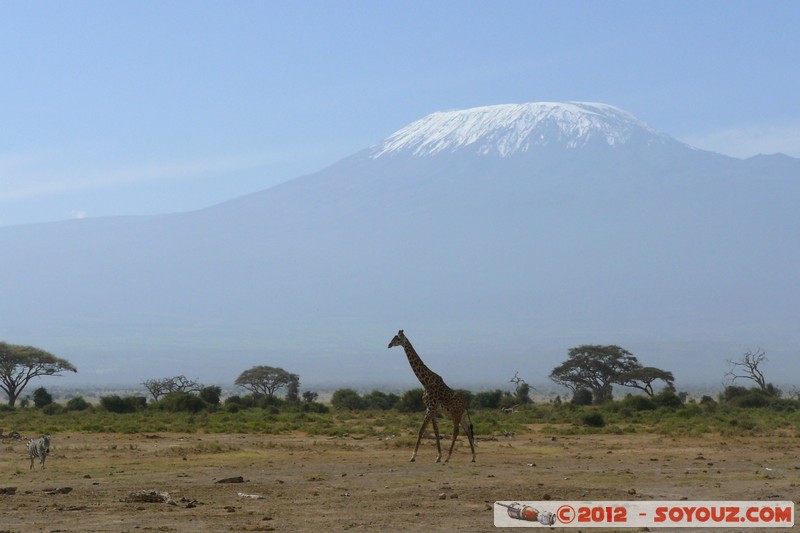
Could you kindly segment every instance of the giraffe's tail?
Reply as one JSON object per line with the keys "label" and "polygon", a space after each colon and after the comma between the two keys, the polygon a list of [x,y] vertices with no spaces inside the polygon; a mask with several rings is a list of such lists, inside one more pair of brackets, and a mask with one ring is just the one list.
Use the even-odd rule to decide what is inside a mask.
{"label": "giraffe's tail", "polygon": [[471,418],[467,409],[466,413],[468,421],[469,436],[474,440],[474,429],[472,421],[471,423]]}

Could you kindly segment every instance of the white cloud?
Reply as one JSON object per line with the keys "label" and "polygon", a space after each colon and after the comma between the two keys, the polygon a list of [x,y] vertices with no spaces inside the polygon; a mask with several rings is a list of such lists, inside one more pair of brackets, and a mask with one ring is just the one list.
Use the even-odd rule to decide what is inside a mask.
{"label": "white cloud", "polygon": [[708,150],[740,158],[745,158],[760,154],[772,154],[780,152],[793,157],[800,157],[800,125],[793,126],[751,126],[695,135],[684,136],[680,139],[697,148]]}

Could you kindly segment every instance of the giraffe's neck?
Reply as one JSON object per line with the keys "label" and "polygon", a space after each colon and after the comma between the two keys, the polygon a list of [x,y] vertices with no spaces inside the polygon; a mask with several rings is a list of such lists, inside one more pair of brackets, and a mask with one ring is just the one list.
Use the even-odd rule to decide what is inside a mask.
{"label": "giraffe's neck", "polygon": [[436,374],[425,365],[414,349],[410,342],[406,339],[402,344],[411,367],[416,376],[422,385],[426,387],[433,381],[431,380],[440,377]]}

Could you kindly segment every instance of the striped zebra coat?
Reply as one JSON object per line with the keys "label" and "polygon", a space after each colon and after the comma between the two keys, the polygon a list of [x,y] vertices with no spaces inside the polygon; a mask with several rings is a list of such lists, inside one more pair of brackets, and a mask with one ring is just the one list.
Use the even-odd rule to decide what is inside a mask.
{"label": "striped zebra coat", "polygon": [[47,435],[35,440],[33,439],[28,440],[26,445],[30,461],[30,469],[35,469],[34,461],[37,456],[40,460],[41,468],[44,469],[46,458],[50,451],[50,435]]}

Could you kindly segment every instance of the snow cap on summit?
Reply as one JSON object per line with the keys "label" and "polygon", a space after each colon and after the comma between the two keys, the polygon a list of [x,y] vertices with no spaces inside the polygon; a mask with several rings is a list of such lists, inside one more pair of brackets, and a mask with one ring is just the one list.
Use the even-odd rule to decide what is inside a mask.
{"label": "snow cap on summit", "polygon": [[558,103],[541,102],[537,103],[495,105],[454,111],[436,112],[406,126],[372,148],[370,156],[374,159],[389,154],[407,152],[419,157],[454,151],[470,147],[476,153],[484,155],[493,154],[505,157],[529,150],[532,146],[561,145],[567,148],[576,148],[599,140],[613,146],[626,144],[637,131],[662,140],[669,138],[623,110],[607,104],[578,102]]}

